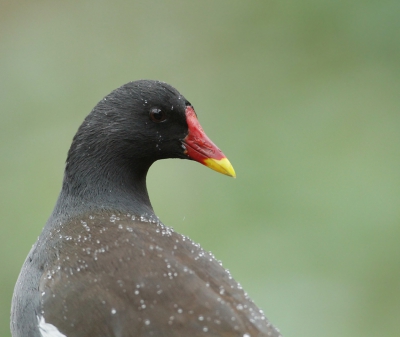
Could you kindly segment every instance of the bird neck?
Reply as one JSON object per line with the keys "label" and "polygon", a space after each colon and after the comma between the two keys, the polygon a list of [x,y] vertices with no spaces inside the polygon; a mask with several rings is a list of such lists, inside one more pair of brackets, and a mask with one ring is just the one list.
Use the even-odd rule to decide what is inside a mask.
{"label": "bird neck", "polygon": [[151,205],[146,186],[146,175],[151,164],[140,159],[140,164],[119,162],[114,158],[111,160],[99,160],[95,157],[82,157],[77,160],[73,156],[69,155],[67,162],[64,176],[62,189],[51,217],[52,220],[63,221],[88,212],[100,212],[104,211],[115,212],[124,212],[142,216],[144,215],[151,216],[155,214]]}

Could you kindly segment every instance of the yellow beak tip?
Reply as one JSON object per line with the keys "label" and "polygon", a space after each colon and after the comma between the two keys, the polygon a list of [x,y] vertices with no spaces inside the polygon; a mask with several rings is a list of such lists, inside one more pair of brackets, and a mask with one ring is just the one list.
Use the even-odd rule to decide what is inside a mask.
{"label": "yellow beak tip", "polygon": [[223,158],[219,160],[211,158],[208,158],[204,160],[204,164],[208,167],[216,171],[234,178],[236,178],[236,174],[234,169],[233,167],[227,158]]}

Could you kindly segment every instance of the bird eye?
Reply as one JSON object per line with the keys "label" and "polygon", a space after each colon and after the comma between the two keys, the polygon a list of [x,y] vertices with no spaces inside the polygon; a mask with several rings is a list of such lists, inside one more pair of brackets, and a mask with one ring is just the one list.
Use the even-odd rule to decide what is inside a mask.
{"label": "bird eye", "polygon": [[166,116],[165,112],[157,108],[152,108],[150,111],[150,117],[153,122],[159,123],[165,121],[167,116]]}

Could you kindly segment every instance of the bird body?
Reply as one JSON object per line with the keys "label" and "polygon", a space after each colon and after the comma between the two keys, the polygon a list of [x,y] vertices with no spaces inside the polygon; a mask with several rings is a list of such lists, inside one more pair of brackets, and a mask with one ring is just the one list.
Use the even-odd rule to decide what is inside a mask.
{"label": "bird body", "polygon": [[229,273],[214,256],[189,239],[163,224],[154,213],[147,193],[146,174],[151,164],[158,159],[173,158],[192,159],[223,173],[234,176],[234,171],[224,155],[205,135],[198,122],[192,105],[172,87],[162,82],[145,80],[128,83],[104,98],[86,118],[74,138],[68,155],[62,189],[54,210],[38,240],[32,248],[23,266],[14,290],[11,318],[12,337],[59,337],[208,336],[280,336],[278,330],[274,328]]}

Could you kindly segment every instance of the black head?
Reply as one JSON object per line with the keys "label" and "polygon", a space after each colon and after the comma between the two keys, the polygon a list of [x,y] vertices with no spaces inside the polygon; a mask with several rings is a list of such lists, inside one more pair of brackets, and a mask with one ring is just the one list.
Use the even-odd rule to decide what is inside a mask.
{"label": "black head", "polygon": [[164,82],[144,80],[128,83],[113,91],[102,100],[96,106],[86,118],[76,134],[69,153],[68,163],[80,156],[92,156],[98,161],[105,163],[111,160],[119,165],[137,166],[142,164],[147,166],[156,160],[166,158],[185,158],[182,146],[182,140],[188,135],[188,126],[186,121],[185,108],[191,104],[175,89]]}

